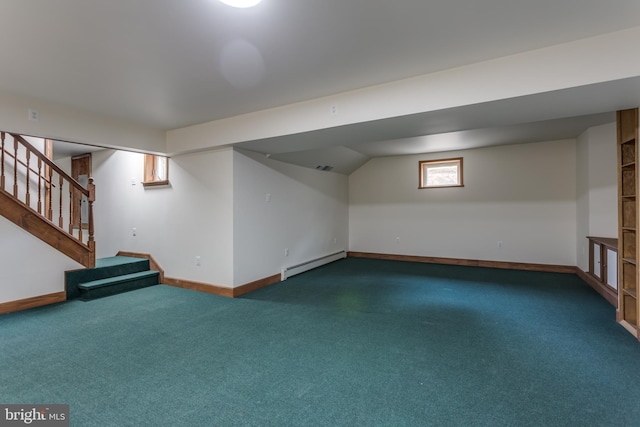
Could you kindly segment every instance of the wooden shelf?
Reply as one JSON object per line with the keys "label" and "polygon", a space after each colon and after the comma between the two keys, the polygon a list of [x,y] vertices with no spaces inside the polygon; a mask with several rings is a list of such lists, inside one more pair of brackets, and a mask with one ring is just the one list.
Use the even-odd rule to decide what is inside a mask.
{"label": "wooden shelf", "polygon": [[638,299],[640,278],[638,267],[638,261],[640,246],[639,238],[640,234],[635,231],[640,228],[638,202],[636,195],[638,191],[638,108],[617,111],[618,173],[618,235],[619,239],[618,250],[619,256],[618,273],[618,310],[617,319],[634,337],[639,338],[640,324],[638,317],[640,310],[640,303]]}

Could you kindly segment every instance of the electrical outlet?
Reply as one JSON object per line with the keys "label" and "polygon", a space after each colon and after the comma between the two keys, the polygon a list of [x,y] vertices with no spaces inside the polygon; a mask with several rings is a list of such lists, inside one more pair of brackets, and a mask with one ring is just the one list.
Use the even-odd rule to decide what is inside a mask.
{"label": "electrical outlet", "polygon": [[134,236],[134,238],[137,234],[137,231],[135,227],[133,228],[132,229],[132,236]]}
{"label": "electrical outlet", "polygon": [[284,251],[284,256],[288,256],[289,254],[289,248],[285,248]]}
{"label": "electrical outlet", "polygon": [[336,115],[338,111],[338,109],[337,105],[331,105],[330,108],[330,114],[332,115]]}
{"label": "electrical outlet", "polygon": [[271,201],[271,194],[269,193],[267,193],[265,197],[265,202],[270,203]]}
{"label": "electrical outlet", "polygon": [[498,249],[502,249],[503,245],[503,242],[502,241],[498,241],[497,243],[497,247]]}
{"label": "electrical outlet", "polygon": [[400,237],[396,237],[396,244],[400,244]]}
{"label": "electrical outlet", "polygon": [[196,256],[195,259],[196,266],[201,266],[201,258],[200,256]]}
{"label": "electrical outlet", "polygon": [[34,109],[29,108],[28,111],[28,120],[38,122],[39,120],[39,111]]}

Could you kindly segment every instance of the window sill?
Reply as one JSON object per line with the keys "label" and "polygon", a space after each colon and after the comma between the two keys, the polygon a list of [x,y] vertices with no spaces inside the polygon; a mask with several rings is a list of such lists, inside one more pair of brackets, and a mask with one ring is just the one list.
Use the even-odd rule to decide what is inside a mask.
{"label": "window sill", "polygon": [[445,188],[455,188],[464,187],[463,183],[458,185],[452,185],[434,186],[421,186],[417,188],[419,189],[426,189]]}
{"label": "window sill", "polygon": [[145,188],[150,187],[155,187],[170,186],[170,184],[168,180],[164,180],[166,181],[158,181],[146,182],[142,182],[142,184]]}

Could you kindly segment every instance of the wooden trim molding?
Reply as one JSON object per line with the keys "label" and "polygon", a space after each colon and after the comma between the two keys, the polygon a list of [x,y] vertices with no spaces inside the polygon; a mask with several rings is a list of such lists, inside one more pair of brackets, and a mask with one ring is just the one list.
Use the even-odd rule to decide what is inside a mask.
{"label": "wooden trim molding", "polygon": [[180,279],[177,278],[165,277],[163,282],[164,284],[180,288],[193,290],[206,293],[232,298],[234,297],[233,288],[200,282],[193,281]]}
{"label": "wooden trim molding", "polygon": [[274,275],[261,279],[233,288],[212,284],[174,278],[166,277],[163,283],[167,285],[213,294],[226,297],[233,298],[246,294],[267,286],[280,282],[280,274]]}
{"label": "wooden trim molding", "polygon": [[599,280],[595,278],[590,274],[581,270],[580,268],[576,267],[576,275],[590,286],[597,292],[613,306],[617,308],[618,304],[618,295],[614,290],[609,287],[605,285]]}
{"label": "wooden trim molding", "polygon": [[124,251],[119,251],[115,256],[124,256],[131,257],[149,259],[150,269],[160,272],[159,279],[160,283],[164,283],[165,278],[164,277],[164,271],[157,261],[153,257],[153,256],[147,253],[140,253]]}
{"label": "wooden trim molding", "polygon": [[506,269],[547,272],[572,274],[576,273],[576,266],[539,264],[497,261],[474,260],[450,258],[402,255],[373,253],[363,252],[348,252],[347,257],[402,261],[428,263],[451,265]]}
{"label": "wooden trim molding", "polygon": [[44,295],[13,301],[2,303],[0,303],[0,314],[5,314],[29,309],[66,301],[66,293],[65,291]]}
{"label": "wooden trim molding", "polygon": [[237,297],[254,291],[273,284],[277,283],[281,281],[281,277],[280,273],[275,275],[271,276],[251,282],[245,284],[238,287],[233,288],[233,297]]}
{"label": "wooden trim molding", "polygon": [[165,277],[164,271],[157,261],[149,253],[141,253],[126,251],[119,251],[116,256],[125,256],[149,259],[150,264],[150,268],[160,272],[160,283],[171,286],[194,290],[226,297],[234,298],[248,293],[269,285],[280,282],[280,274],[275,275],[244,284],[234,288],[201,282],[186,280],[177,278]]}
{"label": "wooden trim molding", "polygon": [[[464,187],[463,172],[463,157],[458,157],[454,158],[439,159],[427,160],[423,160],[419,161],[419,184],[418,189],[446,188],[453,187]],[[432,166],[438,165],[439,164],[457,164],[458,170],[458,183],[449,185],[426,185],[425,170]]]}

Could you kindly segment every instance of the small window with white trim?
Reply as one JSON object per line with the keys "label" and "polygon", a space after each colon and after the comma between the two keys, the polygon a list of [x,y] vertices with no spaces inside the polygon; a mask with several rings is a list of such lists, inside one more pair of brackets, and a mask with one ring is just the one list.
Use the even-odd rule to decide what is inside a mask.
{"label": "small window with white trim", "polygon": [[463,158],[459,158],[429,160],[419,161],[419,189],[432,188],[455,187],[463,187]]}

